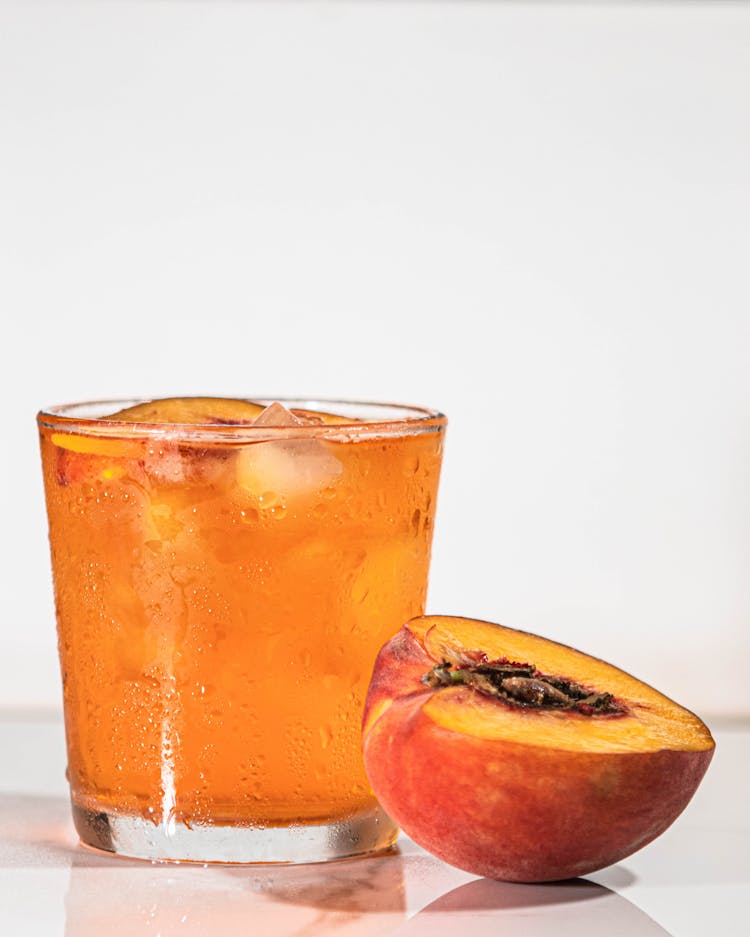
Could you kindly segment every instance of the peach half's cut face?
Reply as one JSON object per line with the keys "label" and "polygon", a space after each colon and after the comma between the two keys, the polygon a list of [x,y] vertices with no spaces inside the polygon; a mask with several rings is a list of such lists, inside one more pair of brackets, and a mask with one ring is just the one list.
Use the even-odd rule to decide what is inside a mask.
{"label": "peach half's cut face", "polygon": [[611,665],[563,645],[524,632],[477,620],[433,616],[412,619],[379,651],[367,697],[363,722],[363,758],[374,793],[388,813],[416,843],[451,864],[478,875],[514,882],[553,881],[587,874],[624,858],[661,834],[686,807],[708,767],[715,745],[708,729],[696,716],[647,685]]}

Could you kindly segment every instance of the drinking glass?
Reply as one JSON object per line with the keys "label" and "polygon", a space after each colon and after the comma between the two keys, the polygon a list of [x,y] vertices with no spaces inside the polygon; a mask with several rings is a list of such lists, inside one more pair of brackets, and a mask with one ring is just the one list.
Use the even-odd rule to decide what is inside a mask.
{"label": "drinking glass", "polygon": [[[377,650],[407,619],[423,613],[446,418],[426,408],[352,402],[287,400],[284,407],[310,419],[292,424],[123,422],[108,416],[138,401],[109,401],[54,407],[38,413],[63,686],[69,781],[74,822],[83,843],[115,853],[142,858],[226,862],[311,862],[377,852],[391,847],[398,831],[372,795],[362,764],[360,726],[364,699]],[[255,400],[258,414],[273,401]]]}

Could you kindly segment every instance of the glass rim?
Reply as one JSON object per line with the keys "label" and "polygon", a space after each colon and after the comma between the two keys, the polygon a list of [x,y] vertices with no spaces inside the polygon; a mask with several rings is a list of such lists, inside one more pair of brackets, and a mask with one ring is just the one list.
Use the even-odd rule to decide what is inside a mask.
{"label": "glass rim", "polygon": [[[233,399],[265,406],[277,401],[289,409],[306,409],[347,417],[346,423],[310,424],[297,426],[218,422],[190,423],[112,420],[108,416],[87,416],[88,411],[103,410],[110,413],[135,405],[168,398],[127,398],[86,401],[45,407],[39,410],[36,417],[38,426],[55,431],[80,435],[122,438],[174,438],[190,440],[249,442],[272,438],[309,437],[343,439],[412,435],[431,432],[442,432],[447,424],[447,417],[438,410],[422,406],[354,399],[302,398],[263,396],[227,398],[216,395],[205,395],[219,399]],[[393,416],[370,419],[351,417],[340,411],[349,408],[392,412]],[[193,399],[201,395],[188,395],[183,399]]]}

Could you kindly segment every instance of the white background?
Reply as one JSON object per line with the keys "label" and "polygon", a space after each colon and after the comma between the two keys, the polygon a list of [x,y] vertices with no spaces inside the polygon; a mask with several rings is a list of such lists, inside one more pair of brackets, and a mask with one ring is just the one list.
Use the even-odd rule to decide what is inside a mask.
{"label": "white background", "polygon": [[0,308],[2,323],[3,454],[0,463],[0,706],[57,707],[60,699],[46,536],[34,414],[43,405],[96,397],[193,393],[355,396],[435,405],[450,416],[429,610],[488,618],[535,630],[615,661],[706,716],[750,713],[750,380],[748,365],[750,330],[750,6],[739,3],[478,3],[0,2]]}

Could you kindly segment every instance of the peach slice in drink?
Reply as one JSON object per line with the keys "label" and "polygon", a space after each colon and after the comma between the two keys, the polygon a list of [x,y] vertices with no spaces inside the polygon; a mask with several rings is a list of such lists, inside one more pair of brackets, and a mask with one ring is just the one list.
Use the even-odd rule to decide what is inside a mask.
{"label": "peach slice in drink", "polygon": [[86,436],[70,433],[57,432],[50,435],[51,441],[57,450],[56,476],[58,484],[65,486],[70,484],[111,480],[128,474],[129,462],[139,457],[141,451],[138,443],[128,440]]}
{"label": "peach slice in drink", "polygon": [[188,424],[208,425],[213,424],[250,425],[264,410],[264,405],[247,400],[207,397],[173,397],[147,401],[118,411],[107,418],[111,420],[134,422]]}
{"label": "peach slice in drink", "polygon": [[268,405],[248,400],[213,397],[172,397],[150,400],[118,411],[105,419],[130,422],[189,424],[258,425],[296,425],[339,425],[356,423],[354,419],[330,412],[297,408],[289,410],[277,401]]}
{"label": "peach slice in drink", "polygon": [[[264,410],[262,405],[247,400],[206,397],[174,397],[147,401],[118,411],[106,418],[113,421],[187,425],[208,425],[212,424],[250,426]],[[225,469],[229,454],[226,449],[188,446],[177,444],[166,436],[145,448],[142,460],[147,476],[159,484],[180,485],[186,481],[202,480],[206,483],[221,482],[224,477],[230,478]]]}

